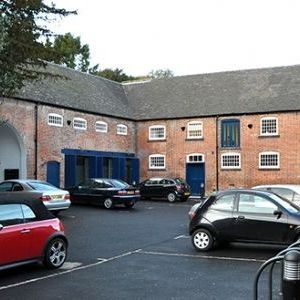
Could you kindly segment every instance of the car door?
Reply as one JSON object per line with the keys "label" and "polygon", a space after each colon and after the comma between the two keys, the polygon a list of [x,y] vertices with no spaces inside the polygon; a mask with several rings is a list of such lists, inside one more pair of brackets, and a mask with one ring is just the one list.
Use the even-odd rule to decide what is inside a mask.
{"label": "car door", "polygon": [[89,190],[90,188],[89,195],[89,202],[92,204],[101,204],[104,202],[107,189],[110,187],[112,187],[111,185],[107,185],[104,181],[95,181],[90,185]]}
{"label": "car door", "polygon": [[141,188],[141,193],[143,196],[144,197],[153,197],[155,196],[155,192],[156,186],[158,182],[155,180],[147,180]]}
{"label": "car door", "polygon": [[203,216],[213,227],[213,229],[220,238],[227,240],[231,240],[232,231],[232,227],[234,222],[233,215],[233,211],[236,205],[236,197],[235,193],[230,193],[218,196],[211,204],[206,211]]}
{"label": "car door", "polygon": [[89,204],[89,182],[86,183],[83,183],[71,189],[70,192],[72,201],[79,203]]}
{"label": "car door", "polygon": [[21,205],[19,204],[2,204],[0,207],[0,250],[1,248],[0,257],[0,265],[6,264],[27,259],[28,259],[28,237],[26,228],[24,228],[24,220]]}
{"label": "car door", "polygon": [[234,219],[235,221],[233,229],[233,233],[236,240],[242,240],[266,242],[272,242],[279,243],[283,242],[285,237],[288,233],[287,215],[284,211],[279,218],[274,212],[274,211],[278,210],[278,206],[267,197],[262,195],[258,195],[254,193],[241,192],[239,194],[238,205],[237,209],[234,213]]}

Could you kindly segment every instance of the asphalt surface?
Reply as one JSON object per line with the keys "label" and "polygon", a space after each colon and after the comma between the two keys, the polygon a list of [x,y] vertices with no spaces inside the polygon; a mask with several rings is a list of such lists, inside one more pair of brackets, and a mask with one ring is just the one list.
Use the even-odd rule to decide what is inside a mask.
{"label": "asphalt surface", "polygon": [[[32,265],[0,272],[0,300],[29,299],[110,299],[229,299],[253,299],[253,285],[256,272],[263,262],[278,253],[282,248],[266,246],[234,244],[225,246],[205,253],[199,253],[194,250],[187,232],[188,212],[194,201],[170,204],[163,201],[139,201],[133,210],[121,207],[109,210],[94,206],[72,206],[69,210],[62,213],[60,217],[65,226],[66,233],[69,239],[69,250],[67,262],[60,270],[47,270],[41,265]],[[268,272],[264,272],[259,282],[258,299],[268,299],[268,285],[267,278]],[[273,291],[273,299],[279,299],[279,265],[274,270]]]}

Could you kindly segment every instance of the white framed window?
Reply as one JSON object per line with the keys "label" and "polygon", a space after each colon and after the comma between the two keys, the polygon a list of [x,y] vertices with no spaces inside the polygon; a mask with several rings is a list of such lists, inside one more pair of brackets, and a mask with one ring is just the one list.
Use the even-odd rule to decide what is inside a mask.
{"label": "white framed window", "polygon": [[102,121],[96,121],[95,126],[96,133],[97,132],[107,133],[108,131],[108,124],[106,122]]}
{"label": "white framed window", "polygon": [[228,153],[223,153],[221,156],[221,168],[224,169],[240,169],[241,167],[241,158],[240,153],[237,153],[232,152]]}
{"label": "white framed window", "polygon": [[60,115],[55,113],[49,113],[48,116],[48,125],[50,126],[63,127],[63,116]]}
{"label": "white framed window", "polygon": [[154,154],[149,156],[149,169],[165,169],[165,155],[158,154]]}
{"label": "white framed window", "polygon": [[118,124],[117,127],[117,134],[120,135],[127,135],[128,130],[127,126],[122,124]]}
{"label": "white framed window", "polygon": [[260,122],[261,123],[260,130],[260,135],[265,136],[271,136],[278,135],[278,118],[274,117],[265,117],[267,118],[262,118]]}
{"label": "white framed window", "polygon": [[280,167],[280,156],[278,152],[273,152],[269,151],[267,152],[263,152],[259,153],[259,168],[262,169],[279,169]]}
{"label": "white framed window", "polygon": [[186,162],[189,163],[203,163],[204,161],[204,155],[200,153],[193,153],[186,156]]}
{"label": "white framed window", "polygon": [[149,140],[165,140],[166,138],[166,127],[163,125],[154,125],[149,127]]}
{"label": "white framed window", "polygon": [[189,122],[187,126],[187,138],[190,139],[199,139],[203,138],[203,123],[199,121],[191,121],[193,122]]}
{"label": "white framed window", "polygon": [[87,129],[87,121],[85,119],[81,118],[74,118],[73,121],[73,127],[74,129],[85,130]]}

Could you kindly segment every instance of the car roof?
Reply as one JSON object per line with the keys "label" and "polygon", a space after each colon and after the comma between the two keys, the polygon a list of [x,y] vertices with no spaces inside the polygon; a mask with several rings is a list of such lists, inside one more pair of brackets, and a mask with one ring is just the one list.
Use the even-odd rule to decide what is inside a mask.
{"label": "car roof", "polygon": [[38,220],[43,220],[55,218],[48,210],[41,200],[35,199],[23,199],[23,195],[19,194],[6,194],[5,196],[1,195],[0,196],[0,205],[9,204],[23,204],[28,206],[34,211],[36,215]]}
{"label": "car roof", "polygon": [[267,185],[261,185],[253,187],[252,189],[267,188],[273,188],[271,187],[278,188],[285,188],[290,189],[299,193],[300,193],[300,185],[290,184],[269,184],[271,185],[265,184]]}
{"label": "car roof", "polygon": [[7,182],[13,182],[24,183],[33,182],[37,182],[48,183],[45,181],[34,179],[8,179],[10,180],[5,180],[0,183]]}
{"label": "car roof", "polygon": [[232,192],[239,193],[244,192],[256,194],[267,195],[273,195],[273,193],[268,191],[261,190],[255,189],[239,189],[233,188],[235,189],[228,189],[220,191],[215,192],[212,194],[218,195]]}

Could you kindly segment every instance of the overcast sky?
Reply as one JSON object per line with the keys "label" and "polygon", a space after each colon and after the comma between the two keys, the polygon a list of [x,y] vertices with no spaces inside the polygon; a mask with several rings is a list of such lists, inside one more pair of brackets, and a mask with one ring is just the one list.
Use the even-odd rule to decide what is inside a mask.
{"label": "overcast sky", "polygon": [[294,0],[52,0],[58,8],[74,9],[78,10],[78,15],[66,17],[57,21],[49,27],[58,33],[70,32],[75,36],[80,36],[82,43],[88,44],[90,48],[92,65],[99,63],[100,68],[122,68],[126,74],[135,76],[148,74],[151,70],[164,69],[171,69],[176,76],[224,71],[300,64],[300,0]]}

